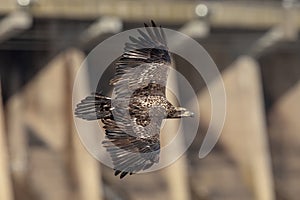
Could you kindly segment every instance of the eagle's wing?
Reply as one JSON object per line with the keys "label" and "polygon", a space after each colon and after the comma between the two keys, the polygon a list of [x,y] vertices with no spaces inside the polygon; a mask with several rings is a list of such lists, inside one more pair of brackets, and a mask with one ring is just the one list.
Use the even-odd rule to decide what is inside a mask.
{"label": "eagle's wing", "polygon": [[[130,37],[129,38],[131,42],[126,43],[123,55],[121,57],[117,63],[115,77],[111,79],[110,84],[115,85],[114,89],[115,99],[122,98],[129,98],[130,96],[135,90],[146,87],[149,83],[153,83],[158,84],[165,88],[169,69],[171,66],[171,60],[167,45],[165,33],[161,27],[157,27],[152,20],[152,27],[148,27],[145,23],[145,28],[146,32],[139,30],[138,31],[140,35],[138,38]],[[161,92],[165,95],[165,91]]]}
{"label": "eagle's wing", "polygon": [[[167,46],[165,35],[162,28],[155,25],[152,20],[152,27],[145,26],[146,32],[138,30],[140,37],[136,38],[130,37],[131,43],[125,43],[125,52],[117,63],[115,77],[109,82],[114,86],[113,97],[111,102],[113,118],[107,119],[102,119],[106,133],[106,140],[103,142],[111,156],[115,170],[116,175],[120,174],[121,178],[128,174],[132,174],[150,167],[159,160],[160,144],[160,129],[162,121],[164,117],[164,110],[158,107],[153,110],[153,116],[147,117],[151,114],[148,109],[140,112],[140,116],[132,117],[129,113],[129,109],[134,107],[132,100],[134,97],[138,99],[145,95],[141,92],[150,84],[159,85],[157,93],[161,95],[165,96],[165,88],[167,80],[168,69],[171,65],[171,61]],[[142,118],[149,121],[148,126],[143,126],[137,123],[138,118]],[[137,110],[140,109],[137,104]]]}
{"label": "eagle's wing", "polygon": [[[125,114],[124,120],[116,122],[116,121],[111,119],[101,120],[104,124],[104,128],[106,129],[106,140],[103,141],[104,146],[110,154],[114,166],[115,174],[116,175],[120,174],[120,178],[122,178],[129,173],[130,175],[139,171],[147,169],[159,161],[160,146],[160,142],[159,138],[160,128],[162,120],[158,119],[156,121],[145,127],[137,124],[135,120],[130,119],[129,120]],[[130,120],[130,124],[127,124]]]}

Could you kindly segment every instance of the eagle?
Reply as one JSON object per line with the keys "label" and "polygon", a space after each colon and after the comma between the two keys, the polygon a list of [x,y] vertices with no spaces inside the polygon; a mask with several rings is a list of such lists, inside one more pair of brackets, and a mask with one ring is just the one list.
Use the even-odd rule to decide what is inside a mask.
{"label": "eagle", "polygon": [[111,157],[115,172],[115,176],[122,178],[128,174],[132,175],[138,172],[149,168],[159,162],[160,146],[160,131],[163,119],[173,119],[185,117],[192,117],[193,113],[182,107],[175,107],[166,97],[166,86],[169,69],[172,65],[171,55],[168,49],[166,37],[165,33],[162,27],[157,25],[151,19],[151,25],[143,24],[146,26],[142,29],[137,29],[138,37],[129,36],[129,41],[125,43],[124,51],[115,65],[116,71],[109,83],[114,87],[112,96],[108,97],[98,92],[93,93],[78,103],[75,109],[75,116],[85,120],[101,120],[105,131],[105,138],[102,143]]}

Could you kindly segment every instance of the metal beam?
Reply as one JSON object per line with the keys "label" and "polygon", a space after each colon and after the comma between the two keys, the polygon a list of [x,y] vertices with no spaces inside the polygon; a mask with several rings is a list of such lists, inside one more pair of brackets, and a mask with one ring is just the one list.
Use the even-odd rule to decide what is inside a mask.
{"label": "metal beam", "polygon": [[0,82],[0,180],[1,178],[0,185],[0,199],[12,200],[14,199],[13,190],[13,185],[11,179],[10,173],[9,156],[7,140],[7,136],[5,130],[4,124],[5,124],[4,116],[4,112],[2,104],[1,85],[1,80]]}
{"label": "metal beam", "polygon": [[[110,1],[106,0],[102,1],[89,0],[83,1],[79,0],[75,0],[71,2],[68,0],[54,1],[41,0],[30,5],[28,10],[32,13],[34,17],[51,18],[78,19],[76,20],[93,19],[97,19],[102,16],[114,16],[126,21],[144,22],[150,19],[168,23],[182,23],[201,17],[197,11],[197,7],[198,3],[186,1],[176,1],[176,4],[172,1],[159,2],[153,1],[124,1],[118,0]],[[264,29],[272,27],[280,23],[284,17],[285,9],[279,2],[208,2],[204,1],[200,3],[204,5],[208,8],[207,18],[212,27],[227,27],[253,29]],[[295,15],[295,22],[298,28],[300,27],[300,10],[299,6],[295,5],[293,11]],[[9,10],[10,9],[0,9],[0,14]],[[10,7],[11,11],[16,8]]]}
{"label": "metal beam", "polygon": [[118,33],[118,32],[122,31],[123,25],[122,21],[119,18],[115,17],[110,17],[104,16],[99,19],[92,24],[81,34],[79,39],[81,44],[85,44],[101,36],[101,35],[109,33],[114,34]]}
{"label": "metal beam", "polygon": [[272,28],[254,43],[253,44],[249,51],[249,53],[252,57],[256,57],[257,58],[267,51],[275,47],[278,43],[290,41],[290,42],[295,41],[298,39],[299,24],[297,24],[297,20],[299,20],[299,16],[297,19],[297,16],[295,12],[295,8],[291,5],[284,7],[283,19],[280,23]]}
{"label": "metal beam", "polygon": [[13,37],[23,31],[26,30],[31,27],[32,23],[32,17],[27,13],[23,11],[16,11],[11,13],[5,17],[0,21],[0,42],[7,40]]}
{"label": "metal beam", "polygon": [[18,6],[17,5],[15,0],[0,0],[0,15],[9,13],[16,10]]}

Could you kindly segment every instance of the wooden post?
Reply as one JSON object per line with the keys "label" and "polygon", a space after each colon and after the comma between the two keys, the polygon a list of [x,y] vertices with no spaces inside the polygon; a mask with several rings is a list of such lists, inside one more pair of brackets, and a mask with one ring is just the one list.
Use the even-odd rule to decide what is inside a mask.
{"label": "wooden post", "polygon": [[[14,37],[16,35],[30,28],[32,24],[32,18],[27,12],[21,11],[16,11],[9,14],[9,15],[1,19],[0,24],[0,42],[7,40]],[[7,3],[2,3],[5,4]]]}
{"label": "wooden post", "polygon": [[[169,166],[162,170],[165,174],[166,179],[169,190],[169,199],[176,200],[183,200],[181,199],[187,200],[191,199],[189,188],[188,175],[188,168],[187,161],[185,156],[182,156]],[[161,146],[165,146],[174,139],[178,130],[178,120],[168,120],[165,125],[161,131]],[[177,152],[182,152],[184,147],[183,148],[184,138],[182,138],[175,144],[176,148],[172,149],[172,153],[177,154]],[[167,90],[167,99],[171,102],[175,103],[177,101],[176,97]],[[169,82],[176,87],[177,84],[176,77],[172,77]],[[163,156],[161,159],[165,159]]]}
{"label": "wooden post", "polygon": [[[71,197],[71,189],[68,183],[70,178],[66,172],[66,163],[68,159],[70,148],[69,143],[72,143],[72,165],[75,165],[75,175],[78,179],[75,181],[79,188],[80,199],[87,199],[96,200],[101,199],[102,194],[101,189],[101,185],[98,162],[91,157],[85,150],[77,138],[77,134],[73,124],[72,112],[71,108],[72,102],[71,94],[72,90],[73,82],[77,69],[83,60],[83,54],[78,51],[72,50],[61,54],[54,59],[49,64],[25,89],[27,108],[25,120],[27,124],[34,132],[38,137],[50,147],[51,151],[38,150],[32,152],[32,156],[41,156],[45,159],[44,164],[55,158],[60,162],[51,163],[52,169],[46,172],[51,176],[48,181],[42,180],[37,175],[44,167],[35,162],[31,163],[38,169],[31,176],[34,185],[40,189],[43,196],[55,197],[55,199],[65,199]],[[61,178],[57,178],[58,174]]]}
{"label": "wooden post", "polygon": [[44,145],[33,145],[30,150],[30,166],[32,170],[29,171],[29,180],[31,181],[31,185],[37,195],[43,196],[45,200],[56,199],[58,200],[71,199],[73,192],[69,170],[67,164],[69,143],[67,105],[68,96],[66,95],[67,83],[67,74],[65,69],[66,65],[64,54],[60,54],[53,58],[31,81],[24,89],[21,93],[24,93],[26,105],[26,110],[24,119],[28,128],[30,129],[32,134]]}
{"label": "wooden post", "polygon": [[[256,200],[274,200],[275,198],[271,161],[268,142],[267,138],[266,125],[260,76],[259,67],[252,57],[242,56],[222,74],[225,86],[227,98],[227,108],[226,119],[220,141],[225,146],[229,153],[234,159],[237,162],[246,181],[252,189],[254,195]],[[198,95],[201,113],[201,122],[207,125],[210,120],[210,97],[206,90]],[[219,85],[215,83],[215,87],[219,87]]]}
{"label": "wooden post", "polygon": [[14,199],[13,194],[13,190],[12,186],[10,169],[9,162],[9,153],[7,147],[7,140],[5,132],[4,121],[4,116],[2,104],[1,85],[0,83],[0,181],[0,199],[7,200],[12,200]]}
{"label": "wooden post", "polygon": [[[83,200],[87,199],[90,200],[99,200],[103,199],[102,189],[101,174],[99,162],[90,155],[83,146],[83,144],[81,143],[77,134],[73,118],[73,112],[75,112],[71,110],[72,101],[72,98],[69,99],[70,112],[69,115],[69,121],[71,128],[71,134],[74,157],[74,166],[78,182],[80,199]],[[69,83],[69,89],[70,95],[73,88],[73,84],[76,76],[76,74],[84,59],[84,54],[77,50],[72,49],[67,52],[66,53],[67,68],[70,76]],[[86,94],[88,89],[88,74],[86,74],[86,80],[81,83],[80,91],[74,91],[75,93],[74,95]],[[88,131],[94,131],[92,130],[85,130]]]}
{"label": "wooden post", "polygon": [[24,124],[24,107],[23,103],[24,99],[24,95],[21,93],[17,93],[9,99],[6,107],[7,111],[7,122],[8,140],[8,144],[10,156],[10,160],[13,180],[15,191],[15,199],[26,199],[27,191],[26,186],[27,188],[26,181],[28,169],[28,143],[27,145],[28,140]]}
{"label": "wooden post", "polygon": [[26,94],[26,122],[39,138],[45,142],[50,148],[61,156],[66,149],[66,145],[68,142],[68,127],[67,122],[68,120],[66,112],[67,110],[66,105],[67,97],[66,93],[67,85],[67,74],[65,68],[65,58],[63,53],[62,53],[52,59],[26,87],[23,92]]}
{"label": "wooden post", "polygon": [[25,90],[27,101],[26,123],[42,141],[46,143],[50,150],[40,149],[36,151],[32,151],[32,156],[38,156],[44,159],[44,164],[56,158],[58,162],[47,164],[52,166],[52,170],[46,171],[49,177],[47,181],[41,179],[38,175],[45,166],[39,165],[37,161],[32,163],[38,169],[32,173],[31,177],[36,188],[39,188],[42,195],[51,199],[67,199],[72,198],[72,189],[70,183],[73,179],[69,177],[73,173],[69,173],[68,164],[69,161],[75,173],[75,186],[78,186],[79,190],[76,198],[82,199],[97,200],[101,199],[102,194],[101,178],[99,171],[99,163],[91,157],[81,144],[77,136],[73,121],[71,108],[72,102],[72,89],[73,83],[77,70],[84,58],[81,52],[74,50],[70,50],[62,53],[53,59],[37,77],[29,83]]}
{"label": "wooden post", "polygon": [[276,186],[278,194],[283,195],[287,198],[291,199],[300,195],[299,185],[294,183],[299,182],[300,178],[299,158],[300,144],[300,134],[299,136],[300,125],[299,121],[300,117],[300,107],[299,103],[300,97],[300,81],[299,81],[294,85],[279,98],[272,108],[269,115],[269,127],[272,134],[272,138],[273,146],[272,150],[274,161],[274,168],[276,175]]}

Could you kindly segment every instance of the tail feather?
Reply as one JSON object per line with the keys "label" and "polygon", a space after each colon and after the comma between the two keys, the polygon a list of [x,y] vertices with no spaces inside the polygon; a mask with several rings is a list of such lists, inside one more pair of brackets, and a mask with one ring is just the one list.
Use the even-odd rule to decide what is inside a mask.
{"label": "tail feather", "polygon": [[75,111],[75,116],[86,120],[95,120],[100,119],[109,118],[112,116],[111,109],[111,99],[98,93],[94,93],[89,96],[88,96],[79,103],[77,105]]}

